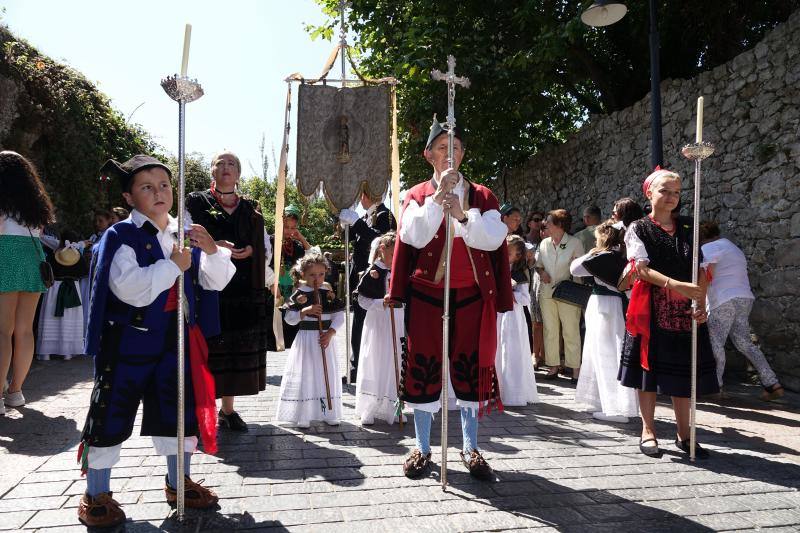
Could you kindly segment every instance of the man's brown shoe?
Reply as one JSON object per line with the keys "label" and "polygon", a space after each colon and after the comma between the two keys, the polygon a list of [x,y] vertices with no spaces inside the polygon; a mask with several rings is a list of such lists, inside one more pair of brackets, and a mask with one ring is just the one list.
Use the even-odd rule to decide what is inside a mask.
{"label": "man's brown shoe", "polygon": [[79,521],[87,527],[96,527],[100,528],[116,526],[125,522],[126,516],[120,507],[118,502],[113,499],[111,493],[102,493],[92,497],[86,494],[84,494],[79,503],[78,514]]}
{"label": "man's brown shoe", "polygon": [[480,480],[492,480],[494,477],[493,470],[482,456],[478,450],[473,449],[468,456],[462,451],[460,454],[462,461],[469,471],[470,475]]}
{"label": "man's brown shoe", "polygon": [[[185,504],[186,508],[204,509],[212,507],[218,503],[218,497],[212,490],[208,489],[186,477],[185,480]],[[177,491],[166,482],[165,487],[166,501],[173,508],[177,506]]]}
{"label": "man's brown shoe", "polygon": [[424,455],[422,453],[419,449],[414,449],[410,455],[405,460],[403,466],[403,471],[406,477],[413,479],[418,479],[426,475],[430,468],[430,463],[431,453]]}

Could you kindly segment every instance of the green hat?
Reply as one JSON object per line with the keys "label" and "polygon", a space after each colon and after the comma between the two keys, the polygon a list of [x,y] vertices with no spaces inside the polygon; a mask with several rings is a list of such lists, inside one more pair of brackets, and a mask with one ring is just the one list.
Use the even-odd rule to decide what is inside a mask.
{"label": "green hat", "polygon": [[519,211],[519,209],[514,206],[510,203],[507,202],[500,206],[499,210],[500,214],[504,216],[507,215],[513,211]]}
{"label": "green hat", "polygon": [[[444,128],[442,123],[439,123],[436,114],[434,114],[432,124],[430,130],[429,136],[426,143],[426,149],[429,149],[436,138],[442,134],[446,134],[447,130]],[[454,130],[454,137],[459,139],[463,144],[462,131],[458,126]]]}
{"label": "green hat", "polygon": [[290,204],[284,208],[284,216],[293,216],[299,219],[301,217],[302,213],[300,209],[294,204]]}

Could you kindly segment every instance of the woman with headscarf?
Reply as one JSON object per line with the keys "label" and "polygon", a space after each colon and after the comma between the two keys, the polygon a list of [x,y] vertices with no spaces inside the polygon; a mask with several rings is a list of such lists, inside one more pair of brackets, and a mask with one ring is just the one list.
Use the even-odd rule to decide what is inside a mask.
{"label": "woman with headscarf", "polygon": [[266,388],[266,351],[275,348],[275,340],[272,331],[273,298],[266,286],[266,269],[272,256],[272,247],[264,226],[264,220],[257,201],[239,195],[238,184],[241,174],[241,164],[239,158],[231,152],[223,152],[213,157],[211,164],[212,182],[209,190],[191,193],[186,199],[186,207],[194,223],[199,224],[206,228],[218,245],[231,249],[236,274],[220,294],[220,306],[221,334],[208,339],[209,353],[209,367],[215,378],[216,396],[223,399],[218,418],[220,427],[236,431],[247,431],[247,425],[234,409],[234,397],[245,395],[255,395]]}
{"label": "woman with headscarf", "polygon": [[[618,378],[624,386],[637,389],[643,426],[639,451],[648,456],[657,457],[661,454],[655,432],[654,413],[657,393],[671,395],[678,433],[674,443],[680,451],[689,454],[692,320],[698,321],[698,336],[697,395],[718,393],[715,361],[706,324],[706,278],[704,270],[699,271],[699,284],[692,284],[692,219],[678,215],[682,179],[677,173],[658,168],[643,183],[643,192],[652,204],[652,213],[630,225],[625,235],[627,258],[635,263],[637,279],[634,285],[626,318],[626,329]],[[698,445],[695,449],[696,458],[706,458],[709,453]],[[697,311],[692,313],[692,299],[698,302]]]}

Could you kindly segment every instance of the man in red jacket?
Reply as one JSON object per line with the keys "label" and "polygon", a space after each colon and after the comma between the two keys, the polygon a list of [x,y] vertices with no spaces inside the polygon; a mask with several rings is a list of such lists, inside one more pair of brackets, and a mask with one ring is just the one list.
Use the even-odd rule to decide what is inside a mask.
{"label": "man in red jacket", "polygon": [[513,305],[508,258],[505,241],[507,227],[500,219],[498,201],[489,189],[467,180],[457,171],[465,153],[461,131],[455,130],[453,165],[448,165],[448,135],[435,118],[423,155],[433,168],[432,178],[413,187],[406,193],[392,268],[390,298],[406,304],[407,345],[403,355],[401,386],[402,399],[413,408],[417,447],[404,462],[404,474],[411,479],[422,477],[430,468],[430,431],[433,415],[440,407],[442,359],[442,322],[444,293],[445,215],[450,213],[453,226],[451,267],[449,372],[451,382],[461,413],[463,440],[462,460],[473,476],[482,479],[492,478],[493,472],[477,448],[478,414],[495,406],[502,408],[494,364],[496,348],[496,313],[511,310]]}

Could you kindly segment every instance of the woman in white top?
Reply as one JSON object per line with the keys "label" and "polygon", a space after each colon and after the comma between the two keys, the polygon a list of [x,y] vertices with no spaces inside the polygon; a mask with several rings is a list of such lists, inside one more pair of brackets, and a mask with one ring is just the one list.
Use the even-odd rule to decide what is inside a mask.
{"label": "woman in white top", "polygon": [[702,222],[700,228],[700,236],[704,263],[712,275],[707,294],[708,324],[714,356],[716,360],[717,378],[721,390],[726,359],[725,342],[729,336],[738,350],[743,353],[757,371],[764,390],[761,395],[762,400],[769,401],[783,396],[784,390],[760,349],[751,341],[750,334],[749,317],[755,298],[750,287],[747,271],[747,261],[743,252],[729,240],[721,237],[718,225],[714,222]]}
{"label": "woman in white top", "polygon": [[13,375],[3,403],[0,403],[0,414],[5,414],[5,406],[18,407],[26,404],[21,389],[30,367],[34,350],[33,321],[38,301],[42,293],[46,291],[40,272],[39,265],[45,258],[39,239],[41,228],[47,224],[54,222],[54,208],[32,164],[19,153],[3,150],[0,154],[0,220],[0,383],[5,384],[8,371],[13,359]]}
{"label": "woman in white top", "polygon": [[580,327],[581,307],[557,301],[552,298],[553,289],[561,281],[570,279],[570,263],[584,254],[584,247],[580,240],[568,234],[571,223],[571,216],[565,209],[558,209],[549,212],[546,221],[549,236],[542,240],[536,258],[536,269],[541,279],[541,289],[540,304],[544,327],[545,361],[550,370],[544,379],[555,379],[558,375],[560,360],[559,339],[563,334],[565,357],[565,365],[573,369],[573,381],[577,380],[581,362],[581,350]]}

